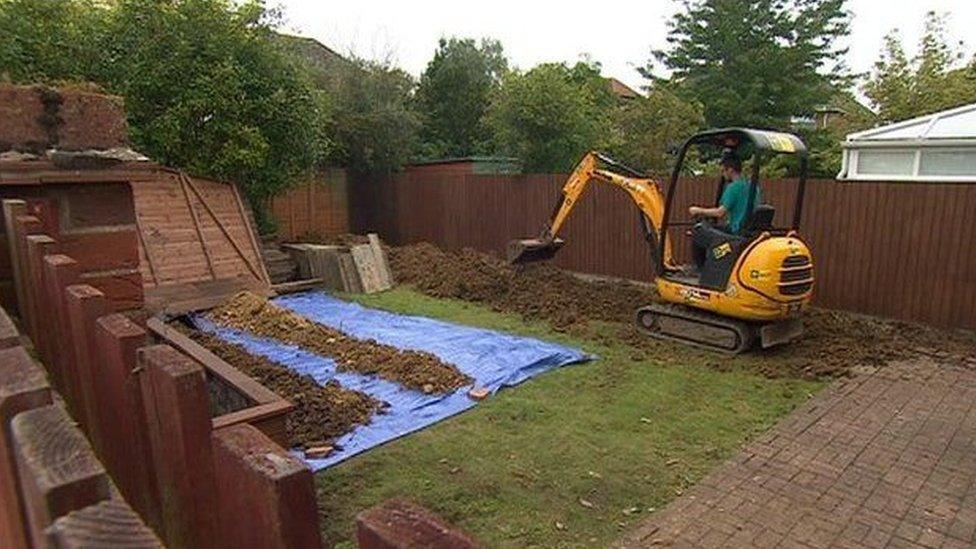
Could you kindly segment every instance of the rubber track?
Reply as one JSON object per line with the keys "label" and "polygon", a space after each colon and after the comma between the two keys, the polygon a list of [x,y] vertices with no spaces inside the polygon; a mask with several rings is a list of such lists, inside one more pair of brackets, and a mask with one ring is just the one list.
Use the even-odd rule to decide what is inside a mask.
{"label": "rubber track", "polygon": [[[747,350],[752,346],[756,336],[755,330],[749,323],[723,317],[710,313],[675,304],[655,304],[638,309],[636,317],[637,325],[649,335],[659,339],[674,341],[687,345],[731,355],[735,355]],[[641,320],[648,314],[658,317],[665,316],[724,330],[732,333],[736,339],[736,343],[733,347],[724,346],[713,340],[696,339],[690,334],[668,333],[661,331],[658,321],[654,323],[655,328],[650,328]]]}

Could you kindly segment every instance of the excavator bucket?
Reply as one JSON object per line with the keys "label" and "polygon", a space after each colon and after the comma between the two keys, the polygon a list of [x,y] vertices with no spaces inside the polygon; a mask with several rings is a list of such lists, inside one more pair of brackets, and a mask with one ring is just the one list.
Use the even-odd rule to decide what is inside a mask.
{"label": "excavator bucket", "polygon": [[509,262],[513,264],[524,264],[551,259],[564,244],[563,240],[559,238],[546,239],[538,238],[532,238],[528,239],[519,239],[510,241],[507,247],[507,257]]}

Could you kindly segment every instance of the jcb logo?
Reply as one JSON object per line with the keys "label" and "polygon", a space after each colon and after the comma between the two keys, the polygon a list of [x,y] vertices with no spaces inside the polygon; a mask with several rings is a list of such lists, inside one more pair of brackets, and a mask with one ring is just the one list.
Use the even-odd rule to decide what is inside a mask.
{"label": "jcb logo", "polygon": [[716,260],[720,259],[725,256],[732,252],[731,244],[725,243],[713,249],[713,255]]}

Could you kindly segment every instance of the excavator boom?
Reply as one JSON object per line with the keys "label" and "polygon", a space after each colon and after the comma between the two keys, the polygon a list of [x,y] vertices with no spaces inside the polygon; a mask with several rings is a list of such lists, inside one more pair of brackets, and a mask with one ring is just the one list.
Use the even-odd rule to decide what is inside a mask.
{"label": "excavator boom", "polygon": [[[508,243],[507,256],[510,263],[523,264],[551,259],[565,243],[557,235],[589,183],[594,180],[604,182],[624,189],[631,197],[641,213],[642,223],[652,254],[657,254],[661,227],[664,215],[664,198],[656,182],[600,153],[588,152],[576,166],[564,185],[551,217],[538,237],[514,240]],[[671,266],[670,242],[665,245],[665,264]]]}

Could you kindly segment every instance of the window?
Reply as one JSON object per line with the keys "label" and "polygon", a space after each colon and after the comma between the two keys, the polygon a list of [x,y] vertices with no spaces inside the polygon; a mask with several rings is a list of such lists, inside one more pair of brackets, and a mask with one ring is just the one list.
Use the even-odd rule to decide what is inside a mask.
{"label": "window", "polygon": [[909,176],[914,175],[915,151],[906,149],[863,149],[858,151],[856,173],[860,175],[890,175]]}
{"label": "window", "polygon": [[926,176],[976,176],[976,150],[958,150],[928,150],[922,152],[919,168],[919,175]]}

